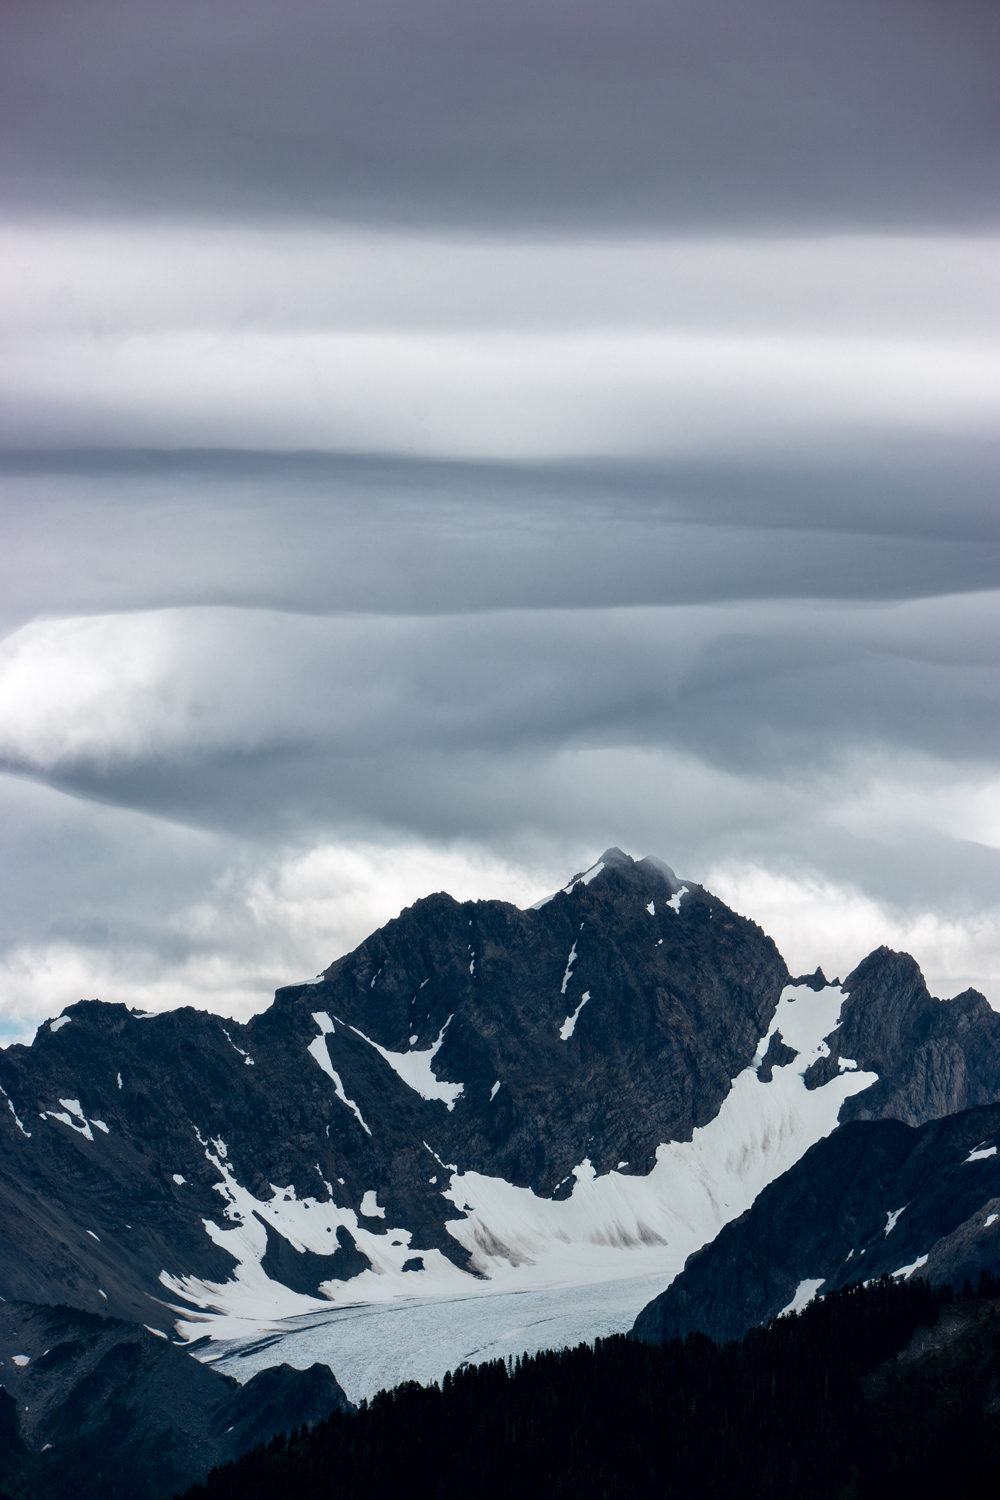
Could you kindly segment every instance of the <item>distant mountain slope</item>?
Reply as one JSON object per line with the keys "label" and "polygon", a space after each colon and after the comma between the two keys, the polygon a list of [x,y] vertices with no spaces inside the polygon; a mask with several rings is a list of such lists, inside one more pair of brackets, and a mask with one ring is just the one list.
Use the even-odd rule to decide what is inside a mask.
{"label": "distant mountain slope", "polygon": [[5,1302],[0,1308],[0,1384],[14,1404],[11,1415],[29,1451],[44,1457],[43,1467],[33,1469],[34,1481],[42,1490],[58,1481],[59,1494],[89,1493],[100,1474],[99,1492],[123,1500],[156,1500],[199,1479],[213,1466],[236,1457],[273,1434],[351,1408],[326,1365],[299,1372],[284,1366],[264,1371],[244,1386],[204,1365],[168,1341],[139,1326],[66,1308]]}
{"label": "distant mountain slope", "polygon": [[962,1112],[915,1127],[893,1120],[848,1123],[811,1148],[795,1166],[765,1189],[747,1212],[723,1228],[711,1244],[694,1254],[673,1284],[639,1313],[631,1336],[650,1343],[699,1332],[719,1341],[742,1337],[746,1330],[803,1303],[814,1294],[887,1273],[906,1278],[916,1272],[934,1284],[949,1282],[960,1290],[966,1277],[975,1281],[981,1268],[1000,1274],[1000,1104]]}
{"label": "distant mountain slope", "polygon": [[596,1281],[611,1275],[670,1274],[836,1124],[845,1103],[877,1114],[901,1111],[916,1119],[1000,1094],[1000,1019],[974,994],[946,1004],[930,999],[913,960],[879,949],[840,990],[818,975],[792,982],[772,941],[754,924],[653,858],[636,862],[616,849],[529,912],[499,901],[458,902],[441,893],[419,901],[312,982],[279,990],[271,1007],[244,1027],[189,1008],[147,1018],[122,1006],[83,1001],[41,1027],[32,1045],[0,1052],[0,1297],[66,1303],[169,1329],[180,1312],[192,1337],[205,1330],[198,1319],[264,1320],[309,1310],[323,1300],[464,1292],[479,1280]]}

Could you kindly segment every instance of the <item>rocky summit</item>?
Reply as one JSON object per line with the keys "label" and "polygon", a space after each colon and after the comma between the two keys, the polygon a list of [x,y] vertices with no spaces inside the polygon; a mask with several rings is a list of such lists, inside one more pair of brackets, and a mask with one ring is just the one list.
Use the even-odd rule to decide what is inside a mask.
{"label": "rocky summit", "polygon": [[530,911],[497,901],[458,902],[442,892],[420,900],[311,982],[279,989],[270,1008],[244,1026],[190,1008],[148,1016],[122,1005],[83,1000],[40,1028],[32,1044],[0,1052],[0,1295],[9,1300],[64,1304],[193,1338],[224,1323],[287,1316],[333,1302],[402,1294],[451,1295],[491,1279],[504,1286],[646,1273],[668,1279],[844,1118],[923,1121],[1000,1098],[1000,1020],[974,992],[945,1003],[929,997],[914,961],[880,948],[841,985],[819,973],[793,978],[763,930],[654,858],[635,861],[615,848]]}

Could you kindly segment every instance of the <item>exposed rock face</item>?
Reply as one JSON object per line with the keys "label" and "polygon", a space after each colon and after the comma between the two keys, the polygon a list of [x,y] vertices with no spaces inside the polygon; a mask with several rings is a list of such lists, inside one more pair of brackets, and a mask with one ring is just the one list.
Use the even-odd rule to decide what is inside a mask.
{"label": "exposed rock face", "polygon": [[94,1469],[103,1469],[107,1492],[129,1500],[159,1500],[278,1432],[327,1417],[333,1409],[352,1409],[328,1367],[320,1364],[302,1372],[283,1365],[263,1371],[244,1386],[200,1363],[185,1351],[139,1326],[66,1308],[7,1302],[0,1306],[0,1380],[16,1404],[21,1437],[32,1452],[45,1455],[66,1494],[72,1491],[67,1481],[78,1464],[92,1480]]}
{"label": "exposed rock face", "polygon": [[721,1230],[714,1242],[690,1257],[681,1276],[638,1315],[632,1335],[650,1343],[699,1331],[719,1341],[740,1337],[749,1327],[775,1317],[792,1304],[801,1288],[806,1295],[886,1273],[920,1274],[935,1283],[950,1281],[960,1289],[966,1275],[974,1281],[981,1268],[1000,1272],[1000,1106],[994,1105],[936,1119],[918,1128],[893,1120],[848,1123],[817,1144],[790,1170],[762,1192],[750,1210]]}
{"label": "exposed rock face", "polygon": [[830,1057],[815,1064],[807,1078],[807,1086],[822,1086],[837,1070],[841,1056],[854,1059],[860,1068],[879,1073],[879,1083],[844,1103],[840,1120],[892,1118],[914,1124],[997,1100],[1000,1095],[1000,1017],[981,994],[971,989],[948,1001],[935,1000],[928,992],[918,965],[910,956],[881,947],[867,957],[841,985],[848,997],[841,1011],[840,1025],[829,1039]]}

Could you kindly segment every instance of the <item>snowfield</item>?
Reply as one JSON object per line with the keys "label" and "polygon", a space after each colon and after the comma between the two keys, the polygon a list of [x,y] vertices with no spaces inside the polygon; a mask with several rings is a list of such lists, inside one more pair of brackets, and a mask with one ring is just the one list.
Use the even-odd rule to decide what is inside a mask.
{"label": "snowfield", "polygon": [[[244,1380],[271,1362],[308,1365],[318,1358],[329,1364],[353,1400],[404,1379],[435,1379],[460,1363],[578,1342],[630,1327],[639,1309],[678,1275],[687,1257],[751,1204],[762,1189],[835,1128],[843,1101],[877,1081],[877,1075],[842,1061],[841,1072],[821,1088],[806,1090],[802,1074],[829,1050],[823,1040],[837,1025],[843,998],[841,990],[788,986],[752,1063],[737,1077],[717,1116],[688,1141],[661,1144],[653,1170],[644,1177],[617,1170],[598,1176],[587,1158],[575,1168],[573,1193],[561,1201],[539,1198],[531,1190],[440,1162],[442,1195],[465,1215],[448,1221],[449,1233],[470,1251],[481,1281],[456,1268],[440,1251],[415,1244],[410,1230],[373,1220],[374,1193],[357,1212],[273,1185],[270,1199],[259,1199],[234,1179],[222,1141],[201,1142],[218,1174],[229,1230],[205,1221],[208,1234],[240,1262],[235,1276],[223,1284],[161,1274],[179,1317],[178,1332],[190,1341],[211,1340],[198,1351]],[[325,1282],[322,1298],[303,1296],[267,1278],[261,1264],[266,1251],[266,1222],[297,1247],[328,1255],[339,1225],[346,1226],[373,1266],[348,1282]],[[777,1031],[798,1055],[764,1083],[756,1071]],[[325,1014],[316,1018],[322,1032],[310,1048],[318,1061],[333,1024]],[[418,1254],[425,1269],[403,1272],[403,1264]]]}

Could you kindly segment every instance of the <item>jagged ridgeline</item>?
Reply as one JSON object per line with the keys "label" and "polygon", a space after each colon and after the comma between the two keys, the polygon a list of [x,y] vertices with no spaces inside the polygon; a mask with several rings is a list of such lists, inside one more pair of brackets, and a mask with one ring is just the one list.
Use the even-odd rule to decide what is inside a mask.
{"label": "jagged ridgeline", "polygon": [[607,1497],[743,1497],[748,1500],[927,1500],[967,1500],[994,1490],[1000,1454],[1000,1329],[995,1279],[986,1276],[978,1299],[969,1285],[965,1300],[921,1282],[894,1282],[891,1277],[846,1289],[723,1348],[699,1336],[651,1347],[618,1337],[568,1351],[467,1370],[429,1389],[411,1384],[380,1396],[355,1415],[335,1415],[310,1433],[293,1432],[218,1470],[186,1500],[406,1500],[572,1496],[579,1500]]}
{"label": "jagged ridgeline", "polygon": [[761,928],[656,859],[635,861],[615,849],[535,909],[428,895],[311,982],[279,989],[270,1008],[244,1026],[188,1008],[149,1017],[121,1005],[82,1001],[41,1027],[32,1045],[1,1053],[0,1296],[69,1305],[196,1337],[224,1318],[269,1318],[392,1292],[450,1297],[488,1279],[510,1287],[530,1282],[656,1274],[664,1283],[843,1119],[899,1119],[912,1125],[1000,1099],[1000,1019],[974,991],[945,1003],[930,998],[913,959],[880,948],[842,983],[793,976]]}

